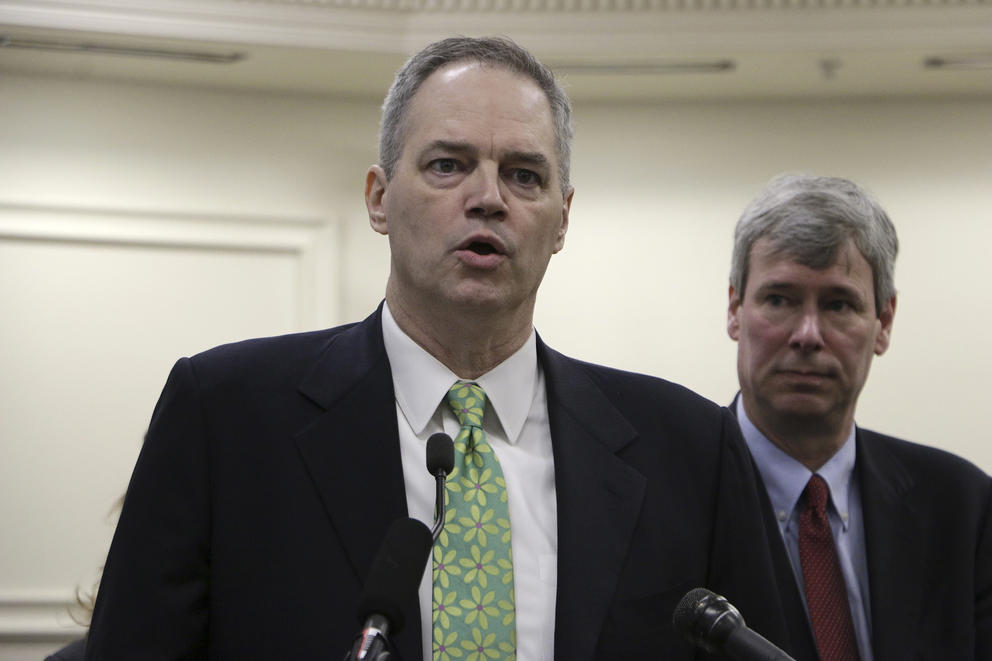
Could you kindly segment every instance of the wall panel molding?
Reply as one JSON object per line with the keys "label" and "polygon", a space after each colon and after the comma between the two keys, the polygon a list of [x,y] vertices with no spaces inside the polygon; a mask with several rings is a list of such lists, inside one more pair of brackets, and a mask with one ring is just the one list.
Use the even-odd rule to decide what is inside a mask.
{"label": "wall panel molding", "polygon": [[330,325],[339,318],[340,300],[339,274],[327,265],[335,263],[334,255],[338,248],[339,234],[333,224],[325,219],[271,216],[261,217],[189,213],[167,213],[141,210],[97,209],[87,207],[24,205],[0,202],[0,240],[12,240],[166,248],[290,255],[299,263],[299,275],[297,309],[300,313],[296,323],[301,329]]}
{"label": "wall panel molding", "polygon": [[85,631],[85,627],[74,621],[70,615],[78,606],[73,595],[59,591],[38,590],[29,592],[0,591],[0,641],[37,642],[67,640],[81,636]]}
{"label": "wall panel molding", "polygon": [[[87,575],[72,564],[95,568],[102,564],[106,531],[86,522],[84,514],[88,501],[110,502],[111,496],[96,493],[117,475],[124,481],[134,450],[133,431],[143,424],[123,420],[145,420],[150,410],[117,391],[143,387],[134,381],[134,365],[105,366],[106,347],[117,347],[118,340],[108,335],[103,343],[76,338],[85,349],[74,352],[90,374],[104,373],[82,386],[74,376],[76,367],[62,363],[64,392],[54,395],[40,385],[32,389],[35,395],[20,393],[18,416],[3,429],[6,489],[25,489],[11,484],[27,476],[59,482],[59,488],[80,496],[62,507],[52,505],[69,496],[61,491],[26,503],[17,515],[45,521],[45,531],[62,530],[70,544],[53,548],[50,538],[21,537],[7,541],[4,578],[0,579],[0,645],[55,645],[82,635],[86,629],[71,618],[83,614],[75,600],[75,576]],[[282,272],[282,288],[258,293],[264,302],[284,296],[279,315],[303,330],[331,324],[339,314],[339,234],[337,223],[317,217],[227,215],[63,206],[27,205],[0,202],[0,244],[10,256],[19,250],[46,255],[45,261],[34,265],[41,283],[60,255],[79,254],[81,264],[105,256],[109,262],[142,270],[146,254],[149,273],[161,275],[164,263],[178,263],[172,272],[182,272],[187,263],[191,277],[176,287],[197,287],[198,278],[210,277],[209,265],[215,262],[245,269],[245,283],[265,273]],[[37,284],[22,260],[20,267],[0,268],[0,285],[7,294],[23,286],[29,292]],[[100,291],[86,288],[108,272],[93,280],[67,270],[64,279],[87,283],[66,291],[67,310],[79,310],[78,302],[101,297]],[[64,409],[57,421],[32,424],[46,415],[45,401],[50,397],[84,404]],[[23,371],[39,354],[36,347],[15,346],[19,356],[6,368]],[[82,468],[77,472],[72,458],[102,451],[98,470]],[[215,291],[238,281],[241,271],[228,272],[220,282],[203,282],[203,289]],[[100,439],[84,450],[62,429],[66,426],[79,431],[80,438]],[[134,279],[139,301],[145,273],[128,270],[113,277]],[[39,334],[54,332],[49,316]],[[121,414],[110,421],[106,413],[118,405]],[[40,376],[52,371],[41,362],[35,368]],[[249,300],[255,290],[249,288],[238,300]],[[215,313],[219,320],[228,312],[221,305]],[[254,273],[252,258],[259,257],[260,270]],[[156,373],[146,378],[156,383],[163,375]],[[254,318],[268,313],[255,307]],[[31,564],[35,556],[43,556],[36,566]],[[7,528],[18,525],[7,518]],[[141,364],[152,361],[143,354]],[[58,452],[63,441],[66,453]]]}

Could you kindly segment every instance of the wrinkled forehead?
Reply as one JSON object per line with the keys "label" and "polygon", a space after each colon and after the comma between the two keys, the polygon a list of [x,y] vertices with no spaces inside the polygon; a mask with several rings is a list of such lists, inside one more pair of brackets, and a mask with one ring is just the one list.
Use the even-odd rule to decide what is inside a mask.
{"label": "wrinkled forehead", "polygon": [[847,287],[860,291],[867,297],[874,298],[874,277],[871,265],[851,240],[828,250],[824,250],[813,259],[806,259],[810,255],[798,254],[789,246],[777,246],[769,242],[756,242],[752,250],[748,281],[745,287],[750,291],[768,286],[772,283],[783,286],[788,285],[819,287]]}
{"label": "wrinkled forehead", "polygon": [[817,270],[823,270],[836,265],[847,267],[858,261],[868,262],[867,257],[861,252],[852,236],[837,236],[831,241],[796,241],[794,237],[785,237],[770,235],[757,240],[752,247],[750,263],[753,264],[756,256],[789,261]]}

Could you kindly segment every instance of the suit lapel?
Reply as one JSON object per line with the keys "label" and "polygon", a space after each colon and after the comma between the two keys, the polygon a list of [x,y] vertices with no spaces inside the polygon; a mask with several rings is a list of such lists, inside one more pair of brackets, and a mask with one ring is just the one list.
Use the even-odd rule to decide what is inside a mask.
{"label": "suit lapel", "polygon": [[908,497],[914,482],[896,457],[886,452],[884,447],[873,441],[872,433],[859,429],[857,435],[857,459],[864,521],[871,607],[873,648],[876,659],[909,659],[916,654],[914,643],[924,596],[928,587],[911,577],[927,576],[921,541],[926,535]]}
{"label": "suit lapel", "polygon": [[[778,522],[758,467],[748,451],[748,461],[755,477],[770,557],[777,586],[777,595],[772,595],[768,599],[776,599],[781,605],[780,616],[786,627],[788,640],[774,641],[798,661],[817,661],[818,656],[812,631],[796,578],[785,545]],[[736,420],[738,400],[741,394],[737,394],[728,408]]]}
{"label": "suit lapel", "polygon": [[[324,413],[296,436],[297,447],[358,581],[363,583],[388,527],[396,519],[407,515],[406,500],[391,372],[382,339],[380,309],[364,321],[334,336],[321,358],[300,385],[300,392],[324,409]],[[418,598],[414,593],[407,601],[405,612],[409,614],[405,628],[394,641],[405,659],[421,659]]]}
{"label": "suit lapel", "polygon": [[787,553],[778,522],[758,470],[752,459],[752,465],[755,476],[760,486],[759,495],[762,507],[762,513],[776,582],[779,587],[778,596],[782,606],[782,616],[790,638],[780,646],[799,661],[817,661],[818,655],[811,627],[791,563]]}
{"label": "suit lapel", "polygon": [[644,476],[617,457],[616,453],[635,438],[636,432],[574,362],[549,349],[539,340],[538,355],[544,369],[547,384],[549,416],[554,455],[556,495],[558,506],[558,569],[555,632],[555,658],[570,661],[593,660],[598,639],[638,517],[646,485]]}

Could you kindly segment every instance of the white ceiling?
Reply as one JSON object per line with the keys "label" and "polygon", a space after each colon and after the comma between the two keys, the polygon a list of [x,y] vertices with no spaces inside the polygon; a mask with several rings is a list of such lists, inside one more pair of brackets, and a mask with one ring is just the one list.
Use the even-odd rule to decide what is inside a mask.
{"label": "white ceiling", "polygon": [[[938,70],[922,66],[927,57],[992,56],[992,0],[164,0],[0,1],[0,37],[119,47],[242,55],[242,60],[225,64],[184,61],[145,56],[0,48],[0,73],[139,80],[175,84],[328,94],[381,98],[395,70],[410,52],[435,39],[454,34],[505,34],[519,41],[561,73],[574,99],[637,99],[977,95],[992,96],[992,69]],[[723,70],[700,73],[678,69],[723,62]]]}

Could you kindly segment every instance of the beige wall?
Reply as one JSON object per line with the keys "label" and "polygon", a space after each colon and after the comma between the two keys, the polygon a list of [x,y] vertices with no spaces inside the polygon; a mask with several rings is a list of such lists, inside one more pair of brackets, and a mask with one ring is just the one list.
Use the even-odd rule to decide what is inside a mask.
{"label": "beige wall", "polygon": [[900,235],[901,249],[895,272],[899,298],[891,349],[877,360],[859,405],[860,424],[956,451],[992,472],[992,454],[983,414],[983,374],[992,367],[992,352],[983,338],[992,317],[992,297],[986,292],[992,271],[987,254],[992,231],[992,101],[901,101],[813,103],[687,104],[637,108],[579,107],[574,176],[577,189],[567,250],[555,260],[543,292],[537,326],[551,343],[590,359],[660,375],[685,384],[720,403],[728,402],[736,389],[735,346],[725,333],[726,294],[733,226],[740,211],[767,179],[780,172],[797,170],[851,177],[871,189],[889,211]]}
{"label": "beige wall", "polygon": [[[75,588],[95,580],[113,528],[107,511],[124,488],[159,389],[174,358],[238,338],[331,325],[365,316],[381,297],[388,262],[385,241],[368,228],[361,199],[365,167],[373,161],[378,100],[351,101],[62,80],[0,77],[0,490],[0,607],[0,660],[31,658],[77,632],[63,612]],[[565,251],[553,260],[540,299],[537,327],[549,344],[574,356],[667,377],[724,404],[735,394],[734,347],[724,331],[730,239],[735,217],[764,181],[783,170],[801,170],[852,177],[874,190],[895,220],[903,244],[896,275],[900,296],[891,352],[877,361],[860,406],[859,423],[952,450],[992,471],[982,386],[992,360],[983,332],[992,320],[986,247],[992,238],[992,100],[848,101],[841,102],[687,103],[634,106],[578,105],[573,177],[577,189]]]}

